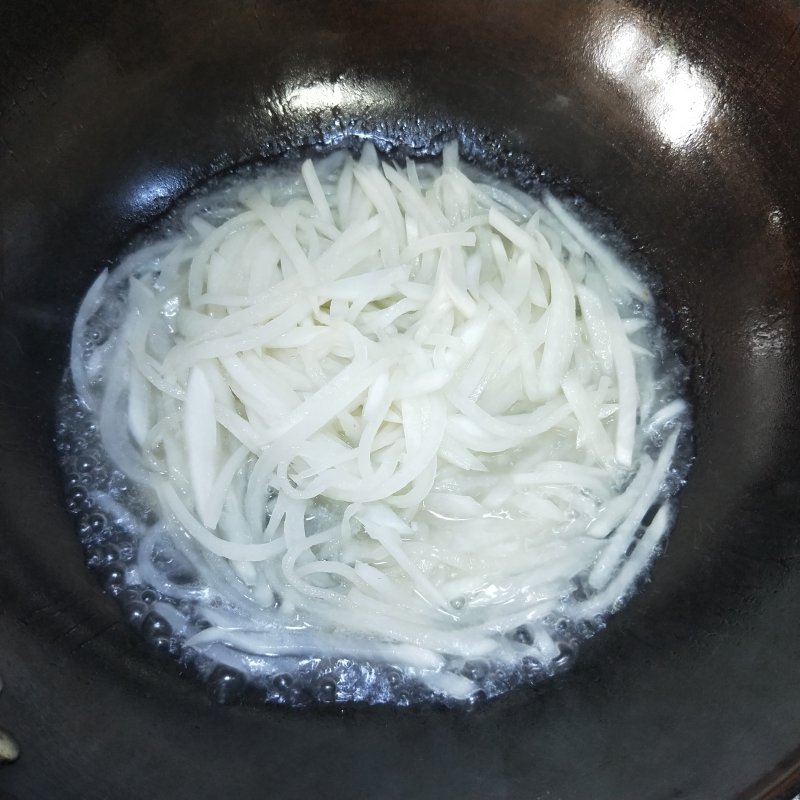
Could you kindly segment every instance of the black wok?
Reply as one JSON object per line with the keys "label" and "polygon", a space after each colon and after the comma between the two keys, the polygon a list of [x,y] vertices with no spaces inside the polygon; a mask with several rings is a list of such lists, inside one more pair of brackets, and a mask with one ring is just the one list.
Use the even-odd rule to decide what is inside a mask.
{"label": "black wok", "polygon": [[[247,2],[27,2],[5,2],[0,10],[0,199],[3,235],[0,268],[0,624],[0,727],[13,731],[23,752],[17,764],[0,768],[2,800],[259,797],[508,798],[643,800],[673,798],[787,798],[800,789],[800,363],[800,13],[796,4],[627,0],[616,2]],[[696,458],[671,541],[645,589],[584,648],[575,669],[539,688],[519,692],[472,712],[354,708],[300,712],[266,707],[216,705],[172,663],[155,657],[122,623],[116,606],[87,571],[64,501],[52,440],[55,397],[76,305],[92,279],[141,227],[202,179],[240,163],[308,149],[339,131],[367,133],[393,152],[427,151],[455,133],[487,162],[524,183],[540,172],[564,194],[578,193],[608,216],[657,274],[689,367],[696,414]]]}

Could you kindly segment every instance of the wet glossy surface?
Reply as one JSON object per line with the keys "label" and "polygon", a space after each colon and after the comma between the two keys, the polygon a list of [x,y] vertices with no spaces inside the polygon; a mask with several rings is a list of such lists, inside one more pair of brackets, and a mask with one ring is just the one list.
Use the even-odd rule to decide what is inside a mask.
{"label": "wet glossy surface", "polygon": [[[0,725],[14,732],[23,752],[17,764],[0,769],[0,798],[52,798],[272,796],[495,797],[646,799],[788,797],[797,789],[800,706],[798,612],[800,591],[800,185],[800,14],[795,4],[658,2],[538,3],[461,1],[457,3],[64,4],[6,3],[0,35],[0,200],[2,204],[0,458]],[[171,665],[156,661],[118,620],[116,608],[87,573],[63,503],[51,440],[54,399],[75,306],[92,277],[140,226],[200,178],[243,161],[313,141],[340,126],[359,129],[414,151],[457,131],[512,168],[534,163],[563,190],[572,187],[609,214],[657,270],[686,339],[697,409],[697,462],[667,554],[656,564],[651,585],[590,644],[576,669],[542,691],[521,693],[470,715],[366,709],[302,715],[274,709],[215,706]]]}

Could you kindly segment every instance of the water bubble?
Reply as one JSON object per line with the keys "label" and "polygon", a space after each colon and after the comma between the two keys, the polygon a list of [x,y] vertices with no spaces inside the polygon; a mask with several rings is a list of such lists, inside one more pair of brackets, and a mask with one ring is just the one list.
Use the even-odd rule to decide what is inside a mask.
{"label": "water bubble", "polygon": [[79,458],[76,465],[78,472],[86,473],[90,472],[94,469],[96,465],[94,459],[89,456],[84,455]]}
{"label": "water bubble", "polygon": [[468,705],[473,707],[478,706],[483,704],[487,701],[488,697],[485,691],[480,689],[471,694],[467,699]]}
{"label": "water bubble", "polygon": [[88,496],[88,492],[84,486],[79,484],[72,487],[69,491],[67,497],[66,504],[68,511],[78,511]]}
{"label": "water bubble", "polygon": [[121,591],[118,597],[120,603],[124,604],[139,602],[141,601],[141,587],[135,585],[127,587]]}
{"label": "water bubble", "polygon": [[136,554],[136,545],[130,539],[116,537],[114,541],[118,552],[118,559],[124,562],[129,562],[133,560]]}
{"label": "water bubble", "polygon": [[514,632],[512,638],[517,642],[530,647],[533,643],[533,637],[529,629],[524,626],[519,626]]}
{"label": "water bubble", "polygon": [[144,619],[142,623],[142,632],[146,639],[152,640],[169,637],[172,633],[172,629],[168,621],[156,611],[150,611]]}
{"label": "water bubble", "polygon": [[462,674],[471,680],[476,682],[480,682],[484,680],[489,670],[489,663],[483,660],[468,660],[462,669]]}
{"label": "water bubble", "polygon": [[109,469],[106,464],[101,464],[92,469],[92,480],[96,483],[102,485],[106,484],[110,474]]}
{"label": "water bubble", "polygon": [[770,211],[768,218],[770,224],[776,227],[780,226],[783,221],[783,213],[779,207]]}
{"label": "water bubble", "polygon": [[293,677],[289,674],[284,673],[276,676],[273,681],[273,685],[280,691],[285,691],[289,689],[293,683]]}
{"label": "water bubble", "polygon": [[149,608],[144,602],[137,600],[138,601],[129,602],[126,606],[124,612],[125,619],[135,628],[140,626],[143,620],[149,614]]}
{"label": "water bubble", "polygon": [[544,674],[544,665],[536,658],[531,656],[527,656],[522,659],[520,668],[523,678],[529,682],[533,682]]}
{"label": "water bubble", "polygon": [[403,678],[401,671],[395,668],[387,670],[385,677],[390,686],[397,686],[402,682]]}
{"label": "water bubble", "polygon": [[88,516],[86,523],[88,530],[93,533],[98,533],[102,531],[106,524],[106,519],[102,514],[94,513]]}
{"label": "water bubble", "polygon": [[317,695],[318,699],[324,702],[333,702],[336,698],[337,683],[334,679],[329,677],[325,677],[317,684]]}
{"label": "water bubble", "polygon": [[110,590],[116,589],[118,592],[123,585],[125,580],[125,570],[123,565],[117,562],[112,562],[103,567],[100,573],[102,581],[106,588]]}
{"label": "water bubble", "polygon": [[289,704],[298,707],[306,707],[314,704],[315,698],[309,687],[295,685],[290,688],[286,696]]}
{"label": "water bubble", "polygon": [[107,542],[97,547],[97,549],[105,555],[106,560],[110,561],[119,560],[120,551],[116,544],[112,542]]}
{"label": "water bubble", "polygon": [[555,668],[560,670],[565,669],[574,662],[576,654],[576,649],[572,644],[565,642],[558,642],[559,655],[554,659],[553,663]]}
{"label": "water bubble", "polygon": [[246,686],[246,679],[242,673],[229,667],[219,666],[212,671],[208,684],[208,692],[213,700],[222,704],[233,704],[242,700]]}
{"label": "water bubble", "polygon": [[90,334],[92,345],[97,346],[101,345],[108,339],[109,333],[108,328],[104,326],[103,327],[95,326]]}
{"label": "water bubble", "polygon": [[166,637],[157,637],[149,641],[150,647],[159,653],[166,654],[172,652],[172,643],[170,638]]}

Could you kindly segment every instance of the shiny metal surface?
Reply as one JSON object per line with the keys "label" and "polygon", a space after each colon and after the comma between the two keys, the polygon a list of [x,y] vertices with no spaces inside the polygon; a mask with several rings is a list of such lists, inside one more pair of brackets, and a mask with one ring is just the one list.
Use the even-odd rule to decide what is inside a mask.
{"label": "shiny metal surface", "polygon": [[[0,202],[3,235],[0,268],[0,613],[0,726],[13,731],[23,751],[17,764],[0,769],[0,799],[95,798],[378,796],[639,800],[735,798],[783,800],[800,790],[800,635],[800,423],[800,11],[796,3],[629,0],[589,2],[261,2],[6,3],[0,13]],[[541,176],[563,194],[578,193],[599,209],[657,274],[691,370],[697,417],[697,459],[670,544],[643,592],[586,647],[575,670],[539,690],[523,691],[470,714],[361,708],[300,714],[278,709],[216,706],[172,664],[159,661],[121,624],[116,607],[87,572],[66,511],[52,444],[54,394],[64,366],[72,315],[90,280],[137,231],[203,178],[250,160],[305,150],[338,131],[361,131],[393,151],[422,152],[457,133],[475,156],[526,184]]]}

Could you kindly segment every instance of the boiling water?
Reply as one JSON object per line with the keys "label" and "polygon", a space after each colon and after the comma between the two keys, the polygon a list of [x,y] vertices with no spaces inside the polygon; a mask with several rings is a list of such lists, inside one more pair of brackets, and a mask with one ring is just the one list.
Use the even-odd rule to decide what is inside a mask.
{"label": "boiling water", "polygon": [[[562,583],[546,592],[530,581],[514,590],[487,580],[471,596],[448,596],[447,614],[430,629],[452,635],[483,625],[476,644],[409,646],[409,641],[336,625],[336,609],[326,615],[316,606],[300,607],[270,579],[254,579],[255,571],[210,552],[188,534],[155,492],[148,471],[159,472],[133,447],[123,406],[104,411],[101,399],[112,381],[130,375],[127,364],[114,376],[112,361],[128,358],[118,336],[130,309],[130,275],[159,289],[159,264],[185,233],[198,230],[198,218],[216,228],[241,210],[236,196],[246,182],[270,185],[273,196],[300,183],[298,170],[253,171],[199,192],[128,256],[88,303],[73,340],[73,362],[92,379],[78,387],[68,374],[60,400],[58,444],[66,476],[68,508],[75,513],[90,567],[98,570],[107,589],[119,599],[126,619],[158,650],[169,653],[194,670],[218,700],[231,703],[243,698],[291,704],[358,701],[404,705],[434,700],[448,704],[476,702],[543,679],[574,661],[579,642],[602,628],[603,619],[630,597],[663,542],[674,517],[674,496],[686,474],[690,458],[688,412],[682,394],[686,374],[674,354],[676,349],[659,328],[654,303],[635,297],[616,301],[629,340],[636,350],[636,372],[641,396],[631,470],[621,470],[615,491],[618,498],[635,483],[637,464],[662,464],[657,490],[633,518],[623,522],[597,545],[590,541],[588,562],[565,573]],[[530,468],[530,453],[515,448],[486,458],[495,493],[502,492],[505,477]],[[305,536],[312,537],[340,523],[344,505],[318,500],[304,509]],[[549,459],[584,458],[585,444],[577,448],[574,429],[547,433]],[[583,494],[589,511],[572,513],[565,523],[552,526],[560,534],[577,519],[589,529],[614,502]],[[451,520],[431,499],[414,520],[443,530],[476,521]],[[435,495],[441,498],[456,480],[459,497],[472,486],[473,477],[440,466]],[[494,182],[503,210],[528,202],[510,187]],[[502,502],[478,523],[489,527],[492,517],[516,516]],[[166,296],[161,310],[167,332],[177,309]],[[265,512],[274,508],[275,491],[265,495]],[[338,588],[336,581],[321,581],[313,589]],[[628,272],[619,279],[637,285],[641,279]],[[493,594],[502,598],[493,605],[486,598]],[[476,491],[487,493],[486,477]],[[253,469],[252,457],[240,469]],[[475,171],[473,180],[489,180]],[[619,528],[630,529],[624,540]],[[665,462],[665,441],[671,449]]]}

